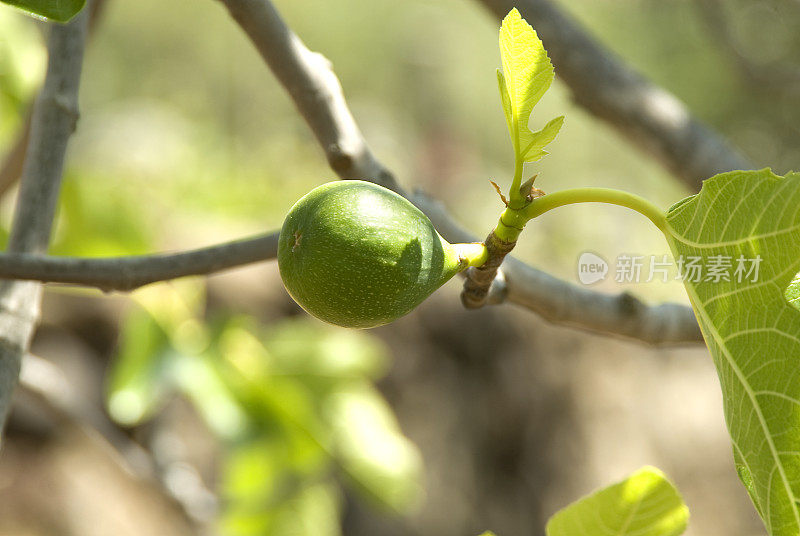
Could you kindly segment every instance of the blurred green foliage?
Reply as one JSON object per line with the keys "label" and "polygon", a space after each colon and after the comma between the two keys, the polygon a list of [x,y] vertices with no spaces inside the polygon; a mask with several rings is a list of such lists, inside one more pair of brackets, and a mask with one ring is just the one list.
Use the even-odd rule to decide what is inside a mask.
{"label": "blurred green foliage", "polygon": [[0,156],[4,153],[5,146],[17,133],[23,118],[22,114],[28,107],[34,91],[38,88],[43,77],[46,59],[42,40],[35,26],[12,10],[0,6]]}
{"label": "blurred green foliage", "polygon": [[415,447],[402,435],[392,412],[372,383],[386,372],[387,358],[383,344],[366,333],[333,328],[308,319],[289,320],[265,328],[246,316],[223,317],[205,322],[203,286],[195,280],[149,286],[133,294],[136,303],[125,322],[119,351],[109,372],[107,397],[109,413],[119,422],[132,427],[149,420],[170,397],[180,393],[190,399],[209,428],[226,446],[220,477],[220,493],[223,505],[219,524],[226,535],[339,534],[340,485],[347,485],[376,508],[395,513],[406,512],[420,497],[420,457]]}

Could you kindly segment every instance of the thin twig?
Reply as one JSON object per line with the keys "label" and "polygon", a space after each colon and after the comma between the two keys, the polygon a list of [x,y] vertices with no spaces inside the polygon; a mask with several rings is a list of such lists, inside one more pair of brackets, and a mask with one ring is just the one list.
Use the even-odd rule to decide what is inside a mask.
{"label": "thin twig", "polygon": [[104,258],[61,257],[29,254],[0,254],[0,277],[95,287],[106,292],[114,290],[129,291],[151,283],[193,275],[204,275],[276,257],[279,232],[180,253]]}
{"label": "thin twig", "polygon": [[703,180],[721,172],[739,169],[753,169],[753,164],[729,145],[725,139],[698,121],[675,96],[650,82],[629,68],[617,57],[591,37],[577,22],[562,12],[548,0],[479,0],[500,20],[515,6],[524,18],[534,27],[549,53],[559,77],[571,89],[574,101],[596,116],[612,125],[630,141],[655,157],[693,191],[698,191]]}
{"label": "thin twig", "polygon": [[[48,66],[43,88],[34,106],[30,137],[8,247],[10,253],[44,253],[49,242],[54,213],[59,193],[66,147],[78,119],[78,90],[90,9],[85,9],[67,25],[51,25],[48,41]],[[22,356],[26,353],[39,315],[41,284],[32,282],[2,281],[0,285],[0,431],[9,411],[13,389],[18,380]]]}

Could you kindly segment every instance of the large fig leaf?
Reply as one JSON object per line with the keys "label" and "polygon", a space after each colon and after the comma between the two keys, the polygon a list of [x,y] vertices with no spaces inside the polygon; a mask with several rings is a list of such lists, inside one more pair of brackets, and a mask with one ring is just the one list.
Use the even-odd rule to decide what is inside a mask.
{"label": "large fig leaf", "polygon": [[706,180],[700,193],[673,206],[667,213],[667,238],[676,259],[699,258],[705,274],[684,274],[685,285],[720,378],[726,423],[731,437],[737,470],[770,534],[774,536],[797,536],[800,532],[800,351],[800,310],[789,303],[797,300],[797,283],[790,284],[800,269],[800,174],[791,173],[781,178],[766,169],[759,171],[739,171],[722,174]]}

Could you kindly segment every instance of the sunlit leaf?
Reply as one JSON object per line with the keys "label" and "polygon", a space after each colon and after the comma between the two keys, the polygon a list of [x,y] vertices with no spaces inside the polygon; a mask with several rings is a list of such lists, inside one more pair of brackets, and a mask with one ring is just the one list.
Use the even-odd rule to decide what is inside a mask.
{"label": "sunlit leaf", "polygon": [[501,103],[504,113],[508,130],[516,151],[518,145],[516,140],[517,136],[515,135],[516,127],[514,116],[514,111],[512,105],[507,83],[505,77],[500,69],[497,69],[498,88],[501,96]]}
{"label": "sunlit leaf", "polygon": [[[15,111],[21,111],[29,102],[34,92],[42,82],[47,62],[47,53],[40,33],[28,18],[20,17],[13,10],[0,8],[0,27],[2,31],[0,43],[0,100],[0,122],[11,118],[6,116],[6,110],[2,110],[3,99],[7,99]],[[6,126],[0,123],[0,133]]]}
{"label": "sunlit leaf", "polygon": [[250,424],[247,413],[236,396],[225,383],[212,361],[213,357],[206,355],[181,355],[173,356],[172,373],[175,384],[190,398],[210,428],[219,436],[224,439],[231,440],[239,438],[247,431]]}
{"label": "sunlit leaf", "polygon": [[401,512],[411,508],[421,495],[420,475],[421,471],[421,458],[415,446],[402,434],[391,410],[381,396],[369,385],[345,389],[333,395],[327,403],[327,412],[334,428],[335,449],[342,465],[356,486],[366,497],[395,512]]}
{"label": "sunlit leaf", "polygon": [[85,0],[0,0],[1,3],[5,3],[18,8],[33,15],[46,18],[58,22],[67,22],[83,8],[85,4]]}
{"label": "sunlit leaf", "polygon": [[222,513],[219,529],[224,536],[341,536],[339,513],[341,500],[337,489],[331,483],[316,483],[299,487],[290,498],[275,507],[248,508],[232,502]]}
{"label": "sunlit leaf", "polygon": [[[722,174],[705,181],[700,193],[672,207],[667,214],[667,237],[676,258],[699,258],[703,267],[719,266],[722,259],[730,263],[727,278],[718,279],[708,272],[699,280],[692,280],[688,271],[684,282],[707,344],[713,357],[721,383],[726,421],[731,438],[738,472],[771,536],[796,536],[800,531],[800,310],[790,305],[790,300],[797,304],[798,286],[796,275],[800,269],[800,174],[792,173],[780,178],[767,169],[759,171],[739,171]],[[736,272],[742,263],[742,273]]]}
{"label": "sunlit leaf", "polygon": [[675,488],[658,469],[646,466],[619,483],[598,491],[573,503],[555,514],[549,521],[546,528],[547,536],[676,536],[684,532],[689,516],[688,509]]}
{"label": "sunlit leaf", "polygon": [[522,142],[521,153],[525,162],[532,162],[540,159],[548,154],[543,148],[554,140],[563,124],[564,120],[564,116],[560,116],[548,122],[541,130],[534,132],[529,138],[526,133],[522,138]]}
{"label": "sunlit leaf", "polygon": [[520,15],[515,7],[503,20],[500,33],[500,46],[503,69],[503,73],[498,72],[498,80],[502,104],[513,145],[518,159],[524,162],[530,162],[538,160],[546,154],[544,147],[554,139],[563,124],[563,116],[551,121],[541,130],[532,133],[528,125],[533,108],[550,86],[554,77],[554,70],[542,43],[533,29]]}
{"label": "sunlit leaf", "polygon": [[107,405],[109,413],[116,421],[126,425],[134,425],[149,417],[159,405],[167,388],[167,361],[171,349],[168,336],[147,312],[136,307],[127,317],[122,329],[120,348],[112,363],[107,383]]}
{"label": "sunlit leaf", "polygon": [[[231,328],[224,330],[219,339],[218,355],[214,359],[219,377],[238,404],[248,416],[256,431],[279,431],[284,434],[300,436],[323,449],[328,449],[328,432],[319,415],[319,406],[315,392],[296,377],[273,373],[269,363],[262,365],[258,358],[260,356],[266,361],[269,355],[260,342],[248,332],[233,324]],[[250,352],[242,351],[250,347]]]}
{"label": "sunlit leaf", "polygon": [[200,354],[209,345],[209,336],[205,325],[201,318],[205,305],[205,287],[203,282],[196,278],[185,278],[177,280],[151,285],[138,289],[131,295],[133,299],[150,313],[168,335],[172,344],[179,353],[189,355]]}
{"label": "sunlit leaf", "polygon": [[379,339],[362,331],[341,329],[330,326],[323,326],[305,319],[284,322],[271,328],[263,342],[275,360],[275,365],[281,373],[327,378],[333,381],[341,381],[349,379],[376,379],[384,374],[388,365],[386,348]]}
{"label": "sunlit leaf", "polygon": [[319,480],[330,473],[328,465],[319,463],[312,465],[307,464],[305,460],[297,456],[297,443],[280,433],[260,434],[252,439],[231,444],[224,461],[222,470],[221,495],[223,500],[239,509],[265,510],[279,507],[284,502],[290,500],[311,480]]}

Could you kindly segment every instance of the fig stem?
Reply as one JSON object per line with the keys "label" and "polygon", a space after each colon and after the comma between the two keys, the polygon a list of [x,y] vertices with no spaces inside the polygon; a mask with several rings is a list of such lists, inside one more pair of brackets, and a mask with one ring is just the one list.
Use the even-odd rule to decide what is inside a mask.
{"label": "fig stem", "polygon": [[524,197],[520,192],[520,188],[522,179],[524,163],[518,156],[515,161],[515,166],[514,175],[509,193],[509,206],[513,207],[513,209],[521,209],[526,205],[526,201]]}
{"label": "fig stem", "polygon": [[646,217],[659,228],[662,232],[666,232],[666,217],[664,212],[649,201],[637,195],[628,192],[606,188],[585,187],[559,191],[536,198],[520,212],[525,222],[555,208],[576,203],[597,202],[627,207],[640,213]]}
{"label": "fig stem", "polygon": [[460,272],[470,267],[475,267],[483,265],[489,259],[489,251],[484,243],[477,242],[475,243],[458,243],[453,245],[461,262]]}

